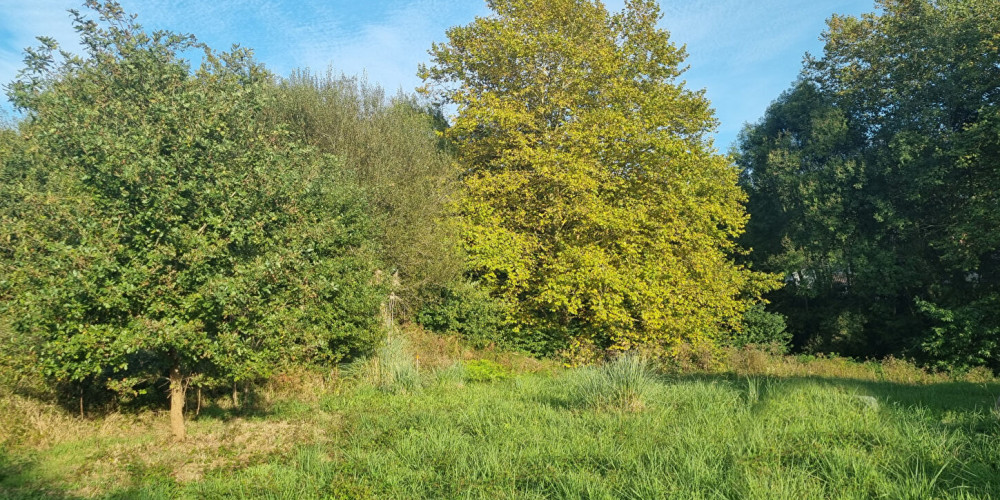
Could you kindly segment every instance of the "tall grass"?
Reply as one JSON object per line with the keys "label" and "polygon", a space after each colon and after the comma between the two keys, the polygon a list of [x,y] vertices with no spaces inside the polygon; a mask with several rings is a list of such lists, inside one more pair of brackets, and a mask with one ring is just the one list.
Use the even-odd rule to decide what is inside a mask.
{"label": "tall grass", "polygon": [[598,407],[614,408],[626,411],[640,411],[645,407],[646,401],[656,381],[654,372],[649,362],[638,354],[626,353],[602,365],[577,369],[572,378],[573,394],[572,398],[575,402]]}
{"label": "tall grass", "polygon": [[[525,373],[487,383],[469,383],[462,363],[425,371],[422,391],[395,386],[418,370],[412,347],[388,343],[365,368],[379,367],[357,383],[312,383],[307,390],[328,392],[298,397],[280,386],[273,397],[287,397],[252,415],[208,413],[190,423],[188,442],[173,446],[161,418],[140,415],[81,420],[41,403],[6,398],[0,401],[0,424],[15,431],[0,449],[0,498],[795,498],[1000,498],[1000,418],[991,408],[1000,388],[996,381],[941,380],[908,384],[902,368],[889,363],[890,376],[852,377],[830,359],[821,362],[837,369],[832,376],[759,374],[703,373],[667,377],[656,375],[641,358],[625,356],[598,367],[549,373]],[[377,380],[390,390],[371,390]],[[787,362],[805,365],[818,361],[804,359]]]}
{"label": "tall grass", "polygon": [[413,391],[419,389],[421,385],[421,378],[416,358],[404,337],[398,334],[389,337],[383,345],[377,349],[372,357],[358,361],[347,368],[347,374],[387,392],[398,392]]}

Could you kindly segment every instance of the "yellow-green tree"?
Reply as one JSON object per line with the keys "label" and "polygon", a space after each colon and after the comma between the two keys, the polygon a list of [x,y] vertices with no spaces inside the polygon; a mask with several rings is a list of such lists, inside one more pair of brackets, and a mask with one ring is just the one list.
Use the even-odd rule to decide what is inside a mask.
{"label": "yellow-green tree", "polygon": [[656,27],[661,12],[652,0],[630,0],[622,12],[612,14],[594,0],[491,0],[493,15],[447,31],[448,42],[431,47],[432,64],[421,68],[425,92],[457,107],[458,115],[446,134],[456,145],[467,172],[464,180],[466,193],[459,205],[470,268],[497,296],[515,305],[522,332],[543,332],[548,339],[577,347],[622,350],[652,346],[669,348],[681,342],[706,343],[735,328],[748,300],[773,284],[773,280],[732,263],[730,256],[738,250],[733,241],[745,227],[744,197],[732,165],[714,150],[709,135],[716,123],[704,93],[685,89],[679,78],[686,51],[672,44],[666,31]]}

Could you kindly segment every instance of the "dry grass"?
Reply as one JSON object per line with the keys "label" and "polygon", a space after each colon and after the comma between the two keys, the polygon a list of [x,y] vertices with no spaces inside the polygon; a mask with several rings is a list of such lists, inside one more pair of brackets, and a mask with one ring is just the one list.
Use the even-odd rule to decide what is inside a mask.
{"label": "dry grass", "polygon": [[75,429],[81,424],[87,424],[87,422],[70,416],[52,404],[10,393],[0,393],[0,442],[0,446],[21,446],[44,449],[63,438],[67,438],[77,434]]}
{"label": "dry grass", "polygon": [[[161,412],[148,411],[136,414],[113,413],[97,419],[83,419],[71,415],[51,404],[8,393],[0,398],[0,445],[11,451],[17,451],[45,459],[46,468],[30,471],[38,480],[71,485],[70,494],[86,497],[97,496],[127,484],[142,471],[138,476],[164,476],[182,484],[201,480],[207,472],[215,470],[237,470],[272,456],[288,454],[302,443],[326,443],[328,435],[340,428],[340,416],[318,410],[308,412],[308,418],[264,419],[236,416],[224,419],[210,418],[191,419],[188,423],[188,438],[181,443],[173,439],[166,416]],[[309,391],[295,391],[301,396]]]}
{"label": "dry grass", "polygon": [[467,361],[484,359],[495,362],[514,372],[521,373],[531,373],[550,372],[560,369],[560,364],[553,360],[540,360],[521,353],[506,351],[492,347],[476,349],[464,343],[459,336],[445,335],[427,331],[415,325],[405,325],[402,333],[407,339],[422,368],[432,371],[437,371],[446,369],[457,361]]}

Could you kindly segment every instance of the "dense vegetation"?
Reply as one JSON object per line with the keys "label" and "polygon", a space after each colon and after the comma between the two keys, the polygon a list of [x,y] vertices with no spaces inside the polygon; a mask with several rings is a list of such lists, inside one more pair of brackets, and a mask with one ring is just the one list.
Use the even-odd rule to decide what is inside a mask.
{"label": "dense vegetation", "polygon": [[858,18],[834,16],[830,21],[823,56],[807,60],[800,80],[771,106],[765,117],[742,134],[737,159],[749,197],[750,222],[746,236],[756,268],[785,274],[787,286],[771,295],[775,309],[786,315],[799,348],[860,356],[909,355],[941,368],[1000,367],[1000,183],[1000,6],[994,1],[960,0],[880,1],[881,12]]}
{"label": "dense vegetation", "polygon": [[[490,0],[493,15],[447,31],[447,42],[432,46],[420,95],[390,95],[360,79],[300,70],[283,79],[266,71],[246,48],[218,53],[189,35],[146,30],[113,1],[88,0],[89,13],[73,13],[85,54],[68,54],[47,38],[26,53],[25,68],[6,91],[22,117],[0,132],[0,495],[42,498],[75,496],[146,497],[723,497],[976,498],[1000,496],[997,383],[1000,358],[1000,6],[993,0],[882,0],[875,15],[831,18],[822,57],[808,57],[800,79],[743,133],[731,159],[717,153],[710,138],[716,124],[707,99],[681,82],[685,54],[657,24],[661,14],[654,0],[630,0],[615,14],[594,0]],[[155,413],[169,409],[170,433]],[[883,361],[852,361],[829,352]],[[442,109],[458,110],[450,124]]]}

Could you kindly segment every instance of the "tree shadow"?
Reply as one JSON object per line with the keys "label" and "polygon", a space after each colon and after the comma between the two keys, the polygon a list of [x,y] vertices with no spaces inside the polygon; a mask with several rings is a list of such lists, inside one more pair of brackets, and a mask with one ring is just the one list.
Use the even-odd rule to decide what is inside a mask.
{"label": "tree shadow", "polygon": [[35,465],[32,461],[11,456],[6,450],[0,447],[0,498],[9,499],[42,500],[74,500],[82,497],[71,495],[59,489],[53,485],[38,481],[36,475],[32,473]]}
{"label": "tree shadow", "polygon": [[667,376],[665,380],[674,382],[697,381],[710,383],[723,381],[745,391],[754,380],[764,379],[774,383],[768,392],[776,392],[775,384],[783,388],[797,388],[809,385],[835,388],[854,394],[874,397],[881,402],[906,407],[921,408],[931,412],[936,416],[957,412],[983,412],[988,413],[993,409],[1000,391],[1000,383],[980,383],[956,381],[913,384],[883,380],[874,380],[813,375],[777,376],[763,374],[759,375],[740,375],[728,373],[724,374],[692,374]]}
{"label": "tree shadow", "polygon": [[[40,479],[40,474],[36,473],[37,464],[29,460],[16,458],[10,455],[4,450],[0,448],[0,499],[21,500],[81,500],[88,497],[76,495],[66,491],[66,486]],[[174,492],[174,484],[162,483],[156,484],[141,484],[118,488],[98,497],[112,500],[153,499],[168,499],[176,496]]]}

